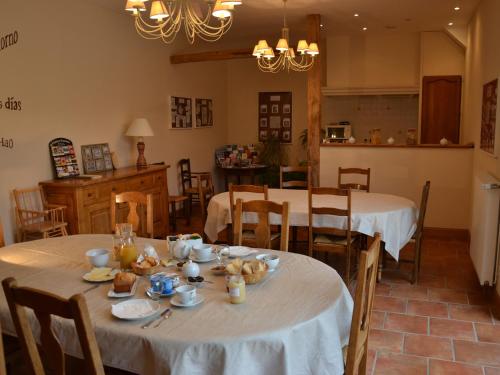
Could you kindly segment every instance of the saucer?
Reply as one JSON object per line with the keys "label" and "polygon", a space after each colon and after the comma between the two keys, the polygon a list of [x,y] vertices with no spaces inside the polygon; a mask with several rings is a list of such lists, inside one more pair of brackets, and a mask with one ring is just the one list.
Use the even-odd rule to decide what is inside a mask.
{"label": "saucer", "polygon": [[217,257],[216,255],[212,253],[212,254],[209,258],[202,260],[197,258],[194,254],[190,254],[189,259],[195,262],[200,263],[205,263],[210,262],[216,259]]}
{"label": "saucer", "polygon": [[192,307],[197,305],[203,302],[204,301],[204,297],[202,295],[198,294],[196,296],[196,300],[191,304],[183,304],[178,297],[178,296],[173,297],[170,301],[171,304],[178,307]]}
{"label": "saucer", "polygon": [[175,294],[177,292],[173,288],[171,292],[167,294],[154,292],[151,287],[150,287],[146,289],[146,292],[148,292],[152,294],[157,295],[160,297],[169,297]]}

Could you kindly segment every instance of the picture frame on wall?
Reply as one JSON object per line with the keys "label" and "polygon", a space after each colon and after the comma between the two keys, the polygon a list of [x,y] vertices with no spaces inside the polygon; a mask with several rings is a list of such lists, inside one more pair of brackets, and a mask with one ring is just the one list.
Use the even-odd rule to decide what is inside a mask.
{"label": "picture frame on wall", "polygon": [[193,102],[192,98],[184,97],[170,96],[170,123],[169,125],[170,129],[193,129]]}
{"label": "picture frame on wall", "polygon": [[292,113],[293,109],[292,102],[292,92],[260,92],[258,95],[258,138],[261,143],[274,137],[279,139],[281,143],[291,143],[292,139]]}
{"label": "picture frame on wall", "polygon": [[499,115],[498,112],[498,79],[496,79],[486,83],[483,87],[482,108],[481,130],[480,137],[480,148],[489,154],[495,156],[497,151],[498,147],[495,147],[497,134],[498,133],[497,124]]}
{"label": "picture frame on wall", "polygon": [[213,126],[213,103],[212,99],[205,99],[195,98],[195,128],[204,128]]}

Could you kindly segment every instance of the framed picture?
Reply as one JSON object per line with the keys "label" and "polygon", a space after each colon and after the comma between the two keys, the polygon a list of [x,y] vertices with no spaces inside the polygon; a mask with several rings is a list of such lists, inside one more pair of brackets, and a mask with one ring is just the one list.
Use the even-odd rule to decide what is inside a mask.
{"label": "framed picture", "polygon": [[195,98],[195,128],[213,127],[213,103],[212,99],[203,99]]}
{"label": "framed picture", "polygon": [[495,145],[497,117],[498,89],[498,79],[497,79],[487,83],[483,86],[482,111],[481,129],[480,140],[480,148],[484,151],[495,156]]}
{"label": "framed picture", "polygon": [[170,99],[170,129],[192,129],[192,99],[190,98],[171,96]]}
{"label": "framed picture", "polygon": [[56,178],[67,178],[79,176],[79,169],[74,148],[72,143],[69,139],[63,138],[56,138],[49,142],[49,151],[51,155]]}
{"label": "framed picture", "polygon": [[81,150],[84,169],[85,174],[91,173],[107,171],[113,169],[112,159],[110,149],[107,143],[102,144],[86,145],[81,146]]}
{"label": "framed picture", "polygon": [[258,137],[261,142],[269,139],[272,137],[278,137],[282,143],[290,143],[292,139],[292,92],[259,92],[258,123]]}

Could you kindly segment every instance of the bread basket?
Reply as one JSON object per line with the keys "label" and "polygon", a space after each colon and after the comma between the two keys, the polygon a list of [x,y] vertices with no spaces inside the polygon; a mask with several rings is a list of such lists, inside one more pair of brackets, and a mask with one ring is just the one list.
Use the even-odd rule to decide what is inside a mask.
{"label": "bread basket", "polygon": [[250,285],[252,284],[256,284],[259,282],[267,275],[268,269],[267,265],[266,264],[265,270],[260,272],[249,274],[244,274],[242,275],[244,279],[246,284]]}
{"label": "bread basket", "polygon": [[131,263],[132,270],[136,275],[143,276],[151,275],[158,272],[160,268],[160,265],[152,266],[148,268],[140,267],[136,262],[132,262],[134,263]]}

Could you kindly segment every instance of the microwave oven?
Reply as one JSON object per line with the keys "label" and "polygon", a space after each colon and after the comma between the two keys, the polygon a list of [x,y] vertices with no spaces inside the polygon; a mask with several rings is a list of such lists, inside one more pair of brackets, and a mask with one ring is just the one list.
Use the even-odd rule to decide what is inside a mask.
{"label": "microwave oven", "polygon": [[351,136],[351,125],[330,125],[326,127],[326,140],[329,142],[341,141],[348,140]]}

